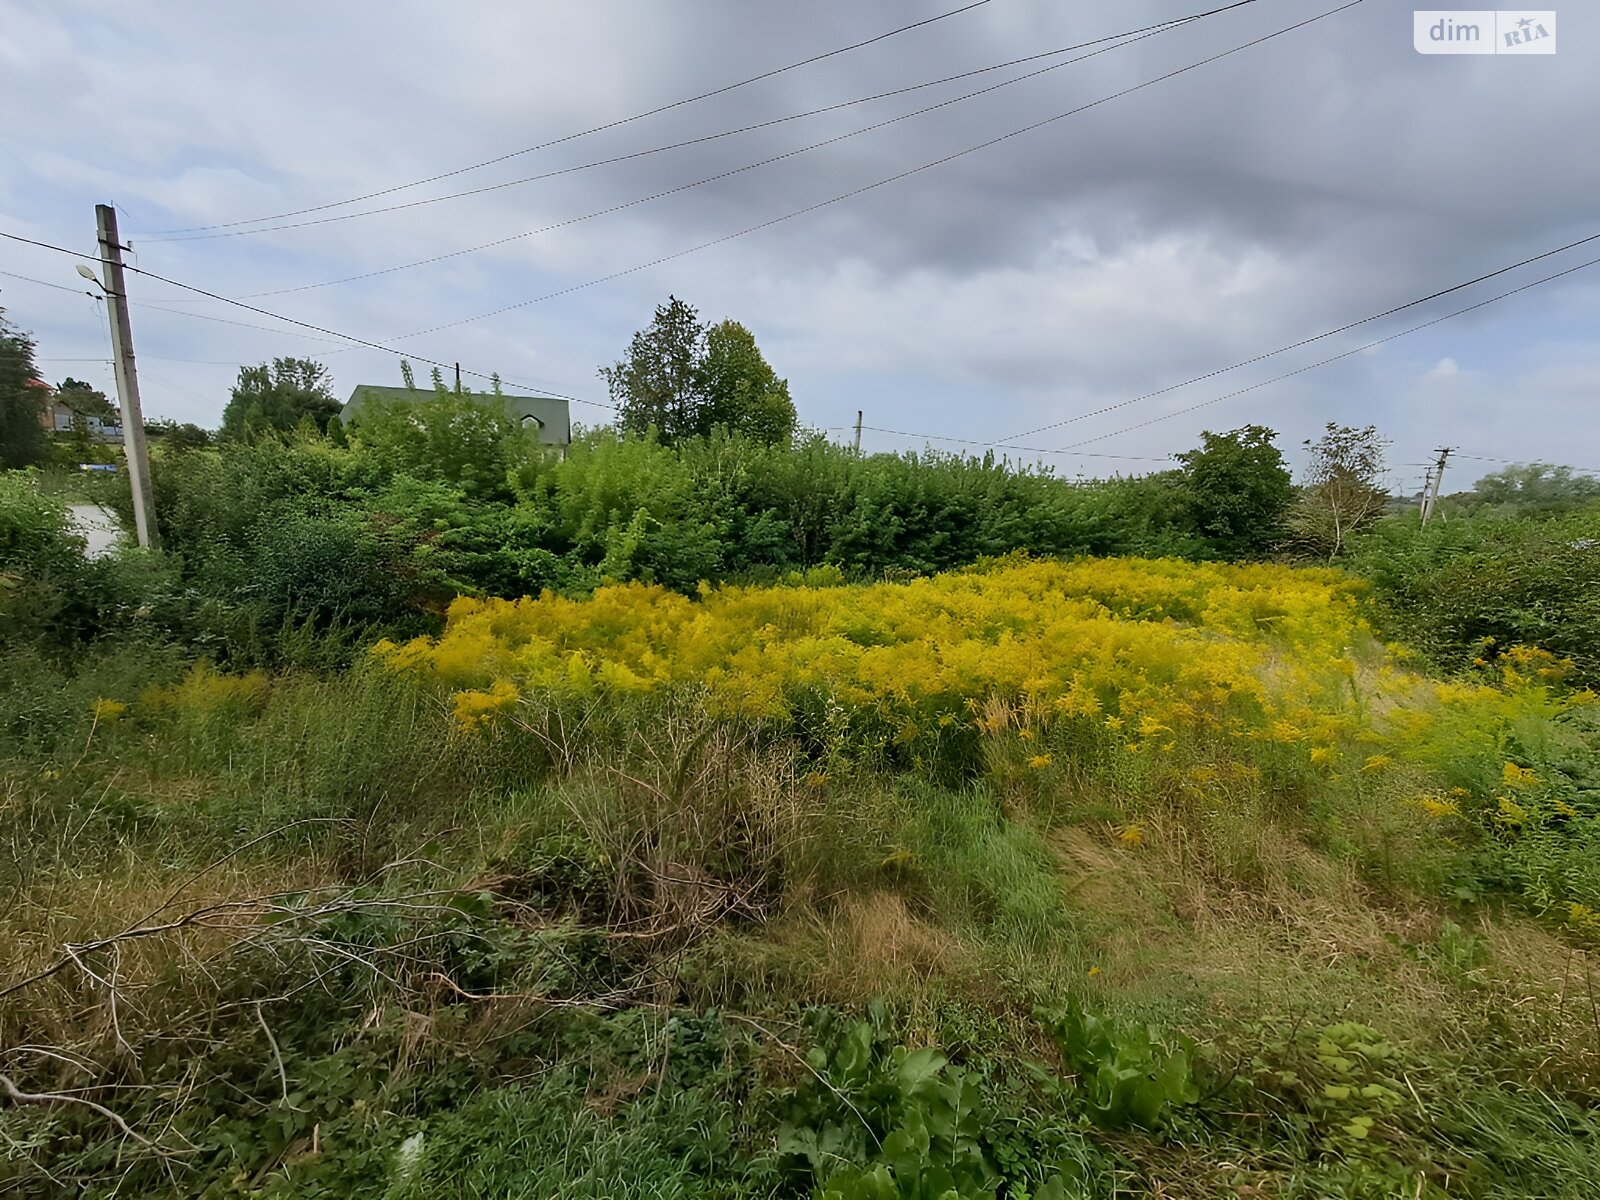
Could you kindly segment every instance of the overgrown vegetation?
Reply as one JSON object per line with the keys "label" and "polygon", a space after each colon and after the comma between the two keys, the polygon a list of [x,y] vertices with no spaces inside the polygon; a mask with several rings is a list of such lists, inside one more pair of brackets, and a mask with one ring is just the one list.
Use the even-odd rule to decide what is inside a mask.
{"label": "overgrown vegetation", "polygon": [[[20,1196],[966,1198],[1239,1197],[1589,1198],[1600,1172],[1600,720],[1593,693],[1596,519],[1572,481],[1520,477],[1474,506],[1458,498],[1427,526],[1371,508],[1370,431],[1329,430],[1323,474],[1297,494],[1267,429],[1208,436],[1170,472],[1082,485],[972,457],[857,455],[818,438],[686,426],[667,438],[588,431],[560,458],[493,406],[441,387],[435,399],[321,427],[304,413],[216,442],[168,430],[154,473],[165,551],[86,559],[62,497],[123,505],[115,481],[18,471],[0,478],[0,1190]],[[1268,561],[1289,539],[1347,569]]]}
{"label": "overgrown vegetation", "polygon": [[1558,662],[1534,650],[1503,656],[1492,679],[1441,685],[1413,673],[1365,629],[1360,589],[1334,572],[1167,563],[1010,561],[911,583],[848,586],[837,572],[687,598],[636,583],[577,599],[456,602],[442,637],[388,647],[332,674],[221,671],[154,637],[104,639],[70,668],[44,648],[11,648],[1,709],[7,908],[0,1023],[8,1188],[21,1194],[338,1195],[502,1194],[863,1197],[1193,1195],[1584,1196],[1596,1169],[1596,1037],[1588,959],[1595,886],[1586,696],[1565,691]]}

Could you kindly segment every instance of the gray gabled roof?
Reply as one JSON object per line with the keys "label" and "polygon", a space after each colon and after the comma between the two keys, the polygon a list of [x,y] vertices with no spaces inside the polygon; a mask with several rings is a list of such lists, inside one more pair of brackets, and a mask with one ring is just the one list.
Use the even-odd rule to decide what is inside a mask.
{"label": "gray gabled roof", "polygon": [[[571,443],[569,406],[567,400],[551,397],[506,395],[498,397],[491,394],[467,393],[465,397],[484,405],[503,403],[509,416],[524,423],[530,420],[536,422],[541,443],[563,447]],[[346,425],[359,418],[360,409],[367,403],[394,404],[426,403],[435,399],[437,394],[432,388],[412,388],[371,385],[357,385],[341,411],[341,419]]]}

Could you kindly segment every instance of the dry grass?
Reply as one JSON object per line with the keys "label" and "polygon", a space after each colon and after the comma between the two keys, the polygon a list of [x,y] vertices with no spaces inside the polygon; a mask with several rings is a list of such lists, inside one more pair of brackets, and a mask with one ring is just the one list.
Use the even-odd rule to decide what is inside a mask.
{"label": "dry grass", "polygon": [[[1354,869],[1318,854],[1281,831],[1262,828],[1259,847],[1275,869],[1248,888],[1205,868],[1180,826],[1153,819],[1139,848],[1122,846],[1110,830],[1064,829],[1052,837],[1062,864],[1064,897],[1094,946],[1097,970],[1086,986],[1104,1004],[1127,1004],[1201,1028],[1274,1018],[1363,1021],[1415,1046],[1473,1055],[1492,1039],[1496,1053],[1535,1065],[1537,1078],[1600,1081],[1600,972],[1590,956],[1518,914],[1482,912],[1452,935],[1446,911],[1421,897],[1392,895],[1367,886]],[[1469,962],[1450,958],[1450,945],[1478,948]]]}

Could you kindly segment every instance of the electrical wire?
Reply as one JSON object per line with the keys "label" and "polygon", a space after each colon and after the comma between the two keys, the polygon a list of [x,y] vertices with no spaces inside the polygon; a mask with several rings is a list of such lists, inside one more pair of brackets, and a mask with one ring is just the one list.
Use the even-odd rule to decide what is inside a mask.
{"label": "electrical wire", "polygon": [[[1470,460],[1520,466],[1540,466],[1566,469],[1587,474],[1600,475],[1600,468],[1583,467],[1570,464],[1556,463],[1545,460],[1532,460],[1508,459],[1472,454],[1457,450],[1451,450],[1453,456]],[[1430,466],[1435,464],[1422,464]]]}
{"label": "electrical wire", "polygon": [[1120,409],[1249,366],[1427,303],[1534,263],[1600,239],[1600,231],[1564,245],[1523,259],[1512,264],[1324,332],[1169,386],[1107,406],[1003,438],[1000,444],[1022,437],[1028,437]]}
{"label": "electrical wire", "polygon": [[421,179],[337,201],[258,218],[157,232],[154,236],[189,233],[285,219],[371,199],[450,178],[528,154],[622,126],[748,86],[806,66],[873,45],[891,38],[982,7],[991,0],[975,0],[971,3],[890,30],[866,39],[794,62],[723,86],[587,129]]}
{"label": "electrical wire", "polygon": [[87,289],[58,284],[11,272],[0,270],[0,276],[27,282],[44,287],[76,294],[85,295],[98,299],[97,293]]}
{"label": "electrical wire", "polygon": [[[954,443],[988,449],[1001,449],[1050,454],[1069,452],[1035,447],[1016,445],[1002,446],[998,443],[940,435],[891,429],[863,424],[861,428],[865,431],[871,431],[901,437]],[[1071,456],[1150,462],[1170,462],[1171,456],[1160,458],[1144,456],[1089,452]]]}
{"label": "electrical wire", "polygon": [[610,282],[764,230],[949,163],[1162,82],[1298,30],[1362,4],[1365,0],[1349,0],[1341,5],[1148,80],[887,177],[731,233],[588,281],[461,319],[392,337],[390,341],[403,341],[474,323]]}
{"label": "electrical wire", "polygon": [[[456,365],[395,349],[383,344],[287,316],[134,266],[124,263],[123,270],[220,302],[321,334],[344,340],[352,347],[369,348],[446,370]],[[614,411],[613,405],[528,386],[509,380],[501,380],[511,386],[524,388],[554,398]],[[1,230],[1,237],[76,257],[85,257],[68,248],[27,238]],[[496,378],[495,374],[461,368],[461,374],[492,381]],[[179,310],[164,310],[180,315],[197,317],[233,324],[240,323]]]}
{"label": "electrical wire", "polygon": [[[379,277],[477,253],[610,215],[701,187],[783,161],[921,116],[1145,40],[1193,22],[1184,21],[1158,27],[1150,31],[1134,34],[1096,50],[896,116],[766,158],[524,232],[405,263],[328,280],[252,294],[247,298],[262,298],[323,288]],[[1237,0],[1232,4],[1195,17],[1196,21],[1257,0]]]}
{"label": "electrical wire", "polygon": [[[298,229],[410,209],[511,188],[706,143],[921,90],[1127,38],[1158,33],[1258,2],[1254,0],[1237,0],[1225,6],[939,78],[738,127],[563,168],[436,196],[304,221],[179,236],[150,236],[140,240],[159,244],[236,237]],[[1069,65],[1062,62],[979,91],[844,135],[851,137],[903,120]],[[842,139],[833,139],[789,153],[786,158]],[[779,159],[768,159],[740,170],[754,169]],[[524,237],[548,230],[542,229],[517,236]]]}
{"label": "electrical wire", "polygon": [[1473,304],[1365,344],[1246,387],[1157,417],[1062,447],[1063,451],[1075,449],[1156,424],[1256,390],[1358,354],[1375,347],[1477,310],[1509,297],[1532,289],[1600,263],[1600,258],[1595,258],[1498,294]]}

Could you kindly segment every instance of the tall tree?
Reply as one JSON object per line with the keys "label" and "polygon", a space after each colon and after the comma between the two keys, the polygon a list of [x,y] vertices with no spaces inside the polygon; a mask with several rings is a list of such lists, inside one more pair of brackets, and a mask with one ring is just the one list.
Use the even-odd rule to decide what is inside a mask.
{"label": "tall tree", "polygon": [[1230,559],[1267,553],[1282,539],[1285,518],[1295,498],[1292,477],[1279,450],[1274,444],[1275,432],[1262,426],[1251,425],[1226,433],[1202,432],[1200,448],[1176,456],[1183,465],[1184,482],[1196,530],[1213,542],[1221,553]]}
{"label": "tall tree", "polygon": [[728,318],[707,330],[702,368],[704,403],[695,431],[703,434],[720,425],[769,445],[788,444],[796,428],[797,417],[786,380],[780,379],[761,353],[749,328]]}
{"label": "tall tree", "polygon": [[241,439],[268,433],[292,433],[308,415],[320,430],[325,430],[330,419],[339,413],[341,405],[331,392],[331,374],[326,366],[312,360],[292,358],[277,358],[270,364],[242,367],[222,417],[221,432],[225,438]]}
{"label": "tall tree", "polygon": [[40,378],[34,358],[35,344],[31,336],[11,324],[0,308],[0,468],[16,468],[42,464],[48,457],[49,443],[41,421],[48,390]]}
{"label": "tall tree", "polygon": [[599,370],[619,411],[619,425],[628,433],[641,434],[653,426],[666,444],[696,434],[697,415],[704,404],[703,360],[706,332],[694,308],[673,296],[667,304],[658,306],[650,326],[633,334],[625,359]]}
{"label": "tall tree", "polygon": [[788,386],[764,359],[749,328],[728,319],[706,328],[693,307],[672,296],[667,304],[658,306],[650,326],[634,334],[625,358],[600,371],[619,410],[619,426],[626,432],[638,435],[653,427],[664,444],[707,434],[720,425],[770,444],[786,442],[795,430],[796,417]]}
{"label": "tall tree", "polygon": [[1344,550],[1350,537],[1379,518],[1389,497],[1383,485],[1385,443],[1373,426],[1358,429],[1329,422],[1320,440],[1304,442],[1309,454],[1306,484],[1290,516],[1291,531],[1307,550],[1332,560]]}

